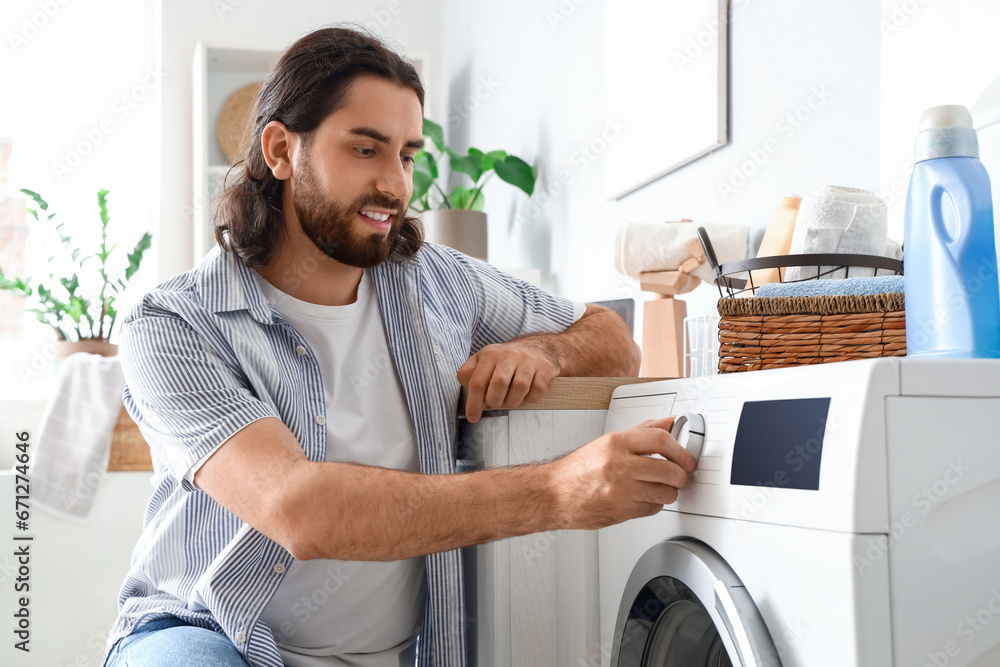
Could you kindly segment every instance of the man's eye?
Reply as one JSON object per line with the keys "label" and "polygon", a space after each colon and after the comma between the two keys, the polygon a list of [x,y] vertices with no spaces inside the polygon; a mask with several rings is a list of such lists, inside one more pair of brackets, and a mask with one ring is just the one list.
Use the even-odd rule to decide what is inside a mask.
{"label": "man's eye", "polygon": [[415,160],[415,156],[409,155],[403,155],[402,154],[401,159],[404,164],[413,164]]}
{"label": "man's eye", "polygon": [[360,155],[365,156],[369,156],[374,154],[374,150],[369,148],[359,147],[355,147],[355,149]]}

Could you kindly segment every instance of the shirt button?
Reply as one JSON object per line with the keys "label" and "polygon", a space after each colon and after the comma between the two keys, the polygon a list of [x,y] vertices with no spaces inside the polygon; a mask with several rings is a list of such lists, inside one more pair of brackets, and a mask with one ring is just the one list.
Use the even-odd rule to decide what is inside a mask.
{"label": "shirt button", "polygon": [[325,416],[321,414],[319,414],[315,416],[314,420],[316,424],[321,426],[325,425],[326,421]]}
{"label": "shirt button", "polygon": [[433,347],[434,354],[437,356],[441,356],[442,354],[442,349],[439,345],[435,344]]}
{"label": "shirt button", "polygon": [[247,637],[245,633],[243,631],[239,631],[236,635],[236,639],[238,643],[244,643],[247,641]]}
{"label": "shirt button", "polygon": [[300,345],[298,345],[295,349],[296,353],[301,356],[302,355],[306,354],[307,350],[304,346]]}
{"label": "shirt button", "polygon": [[286,568],[285,567],[282,563],[278,563],[273,566],[273,571],[274,573],[279,575],[284,573]]}

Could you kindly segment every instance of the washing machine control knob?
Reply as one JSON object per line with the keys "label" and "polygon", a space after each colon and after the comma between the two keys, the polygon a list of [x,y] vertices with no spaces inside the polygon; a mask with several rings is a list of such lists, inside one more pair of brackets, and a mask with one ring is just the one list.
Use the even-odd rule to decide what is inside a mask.
{"label": "washing machine control knob", "polygon": [[701,455],[703,447],[705,434],[705,421],[703,415],[696,413],[684,413],[676,416],[671,433],[681,446],[687,449],[697,463]]}

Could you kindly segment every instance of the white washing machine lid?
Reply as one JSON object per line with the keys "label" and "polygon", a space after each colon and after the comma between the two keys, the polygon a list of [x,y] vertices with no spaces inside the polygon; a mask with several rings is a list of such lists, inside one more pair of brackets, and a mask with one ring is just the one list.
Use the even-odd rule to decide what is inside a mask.
{"label": "white washing machine lid", "polygon": [[[693,594],[708,613],[734,665],[745,667],[780,667],[781,662],[776,649],[761,615],[750,595],[730,566],[712,549],[700,542],[689,540],[668,540],[654,545],[639,559],[630,576],[623,594],[616,622],[611,662],[611,667],[638,667],[638,663],[623,659],[622,643],[627,634],[626,624],[640,615],[658,615],[667,609],[656,610],[637,603],[641,595],[650,584],[666,577],[680,582]],[[650,632],[657,631],[654,625]]]}

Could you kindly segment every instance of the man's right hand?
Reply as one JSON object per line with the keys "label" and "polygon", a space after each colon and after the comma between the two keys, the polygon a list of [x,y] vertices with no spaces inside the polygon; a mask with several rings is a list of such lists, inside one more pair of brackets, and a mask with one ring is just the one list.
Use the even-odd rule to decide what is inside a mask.
{"label": "man's right hand", "polygon": [[[687,484],[689,472],[695,469],[695,459],[669,434],[674,417],[647,421],[632,429],[606,434],[564,457],[549,464],[556,501],[559,529],[597,529],[633,518],[653,515],[677,499],[679,489]],[[651,454],[658,454],[664,458],[655,458]]]}

